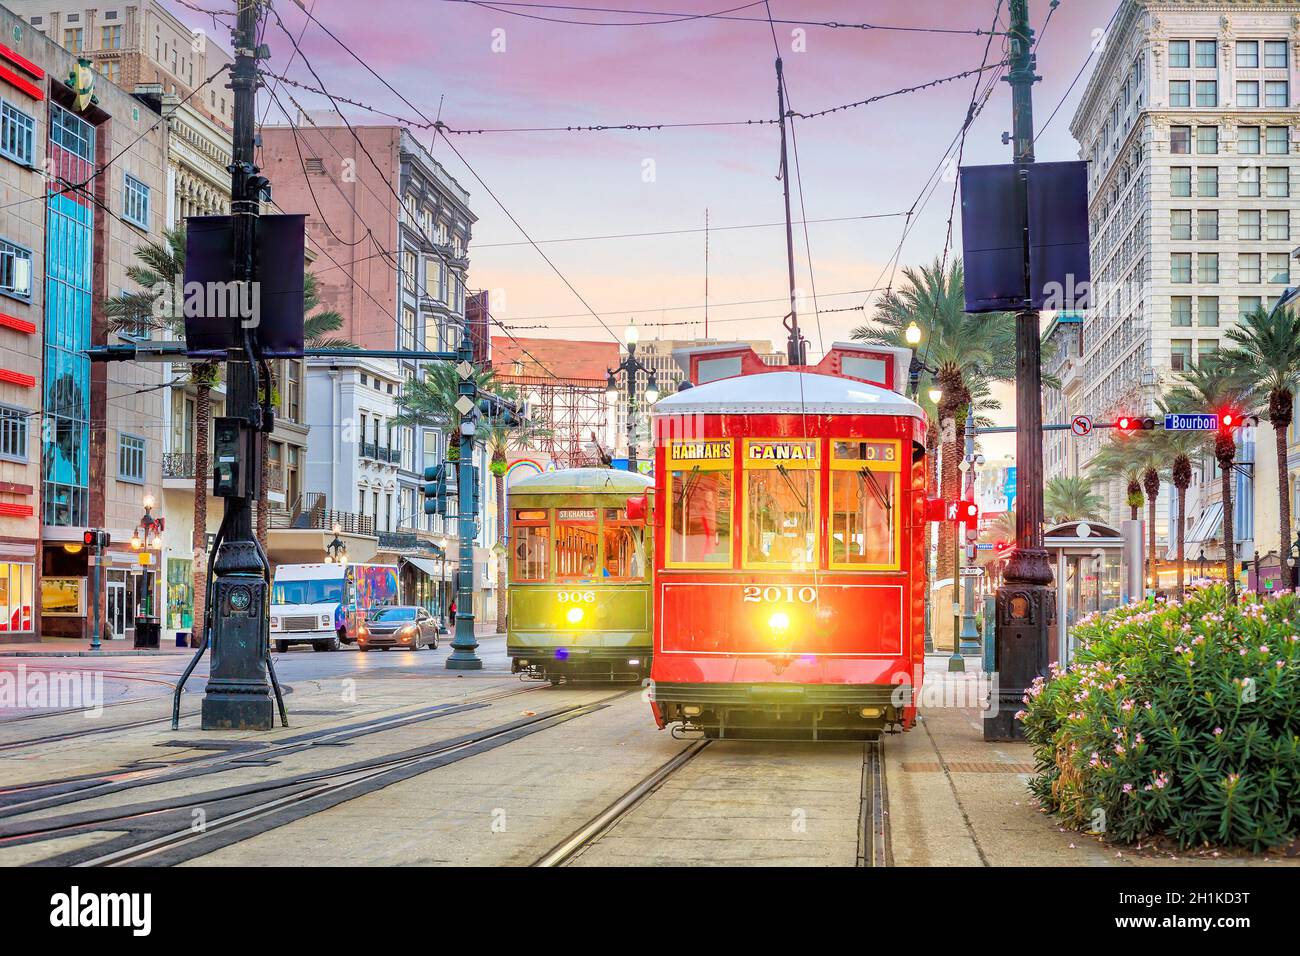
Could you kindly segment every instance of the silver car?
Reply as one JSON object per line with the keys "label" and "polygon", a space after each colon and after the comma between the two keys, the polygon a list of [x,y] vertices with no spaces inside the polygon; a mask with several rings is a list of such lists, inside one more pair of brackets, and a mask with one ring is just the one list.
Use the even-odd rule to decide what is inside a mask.
{"label": "silver car", "polygon": [[376,647],[386,650],[391,647],[418,650],[426,646],[437,649],[438,643],[438,629],[432,616],[425,608],[417,606],[386,606],[374,610],[358,631],[357,640],[359,649],[364,652]]}

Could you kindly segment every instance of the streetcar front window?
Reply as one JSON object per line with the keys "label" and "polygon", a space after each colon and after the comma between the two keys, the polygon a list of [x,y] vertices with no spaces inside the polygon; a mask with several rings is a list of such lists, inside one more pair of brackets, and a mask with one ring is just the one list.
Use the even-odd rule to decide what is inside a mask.
{"label": "streetcar front window", "polygon": [[513,555],[512,560],[512,577],[514,582],[534,582],[547,580],[550,546],[549,513],[545,510],[515,511]]}
{"label": "streetcar front window", "polygon": [[669,536],[669,563],[683,565],[710,565],[731,566],[732,474],[728,471],[709,471],[690,469],[672,472],[671,487],[671,524]]}
{"label": "streetcar front window", "polygon": [[753,439],[745,441],[745,510],[744,563],[746,567],[779,568],[797,570],[816,567],[819,463],[819,441],[806,439],[768,440]]}
{"label": "streetcar front window", "polygon": [[875,569],[898,568],[898,488],[901,475],[897,442],[836,441],[832,451],[830,526],[831,530],[830,563],[832,568]]}
{"label": "streetcar front window", "polygon": [[603,554],[602,577],[611,580],[640,580],[644,578],[646,566],[644,550],[645,526],[627,523],[620,509],[606,509],[603,528]]}
{"label": "streetcar front window", "polygon": [[599,540],[596,509],[557,509],[555,549],[555,571],[557,580],[590,580],[596,577],[596,563]]}

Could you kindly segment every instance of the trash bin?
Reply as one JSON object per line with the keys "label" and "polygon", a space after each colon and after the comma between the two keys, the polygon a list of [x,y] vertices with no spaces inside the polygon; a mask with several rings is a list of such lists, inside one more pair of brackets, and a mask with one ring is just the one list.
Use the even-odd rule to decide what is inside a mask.
{"label": "trash bin", "polygon": [[181,648],[189,647],[189,632],[181,631],[177,633],[175,641],[176,647]]}
{"label": "trash bin", "polygon": [[137,617],[135,624],[135,634],[134,647],[138,649],[158,649],[160,645],[160,620],[155,617]]}

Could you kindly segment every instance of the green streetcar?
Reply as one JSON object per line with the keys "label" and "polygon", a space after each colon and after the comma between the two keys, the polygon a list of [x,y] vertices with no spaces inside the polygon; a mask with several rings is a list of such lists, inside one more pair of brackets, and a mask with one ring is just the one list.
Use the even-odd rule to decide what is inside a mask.
{"label": "green streetcar", "polygon": [[588,468],[547,472],[510,485],[509,502],[511,524],[507,643],[513,671],[557,684],[563,681],[640,680],[649,674],[652,646],[653,535],[649,522],[654,481],[638,474],[608,469]]}

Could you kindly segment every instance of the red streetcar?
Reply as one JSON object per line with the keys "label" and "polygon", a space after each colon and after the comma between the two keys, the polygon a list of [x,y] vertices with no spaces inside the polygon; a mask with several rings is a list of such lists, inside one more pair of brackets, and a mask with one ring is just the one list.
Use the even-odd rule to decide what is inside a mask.
{"label": "red streetcar", "polygon": [[674,724],[713,737],[867,738],[915,722],[912,687],[919,687],[923,672],[926,492],[924,411],[904,394],[910,355],[909,350],[837,344],[816,367],[770,367],[747,347],[717,346],[689,352],[690,381],[696,384],[658,402],[653,413],[656,461],[653,711],[660,728]]}

